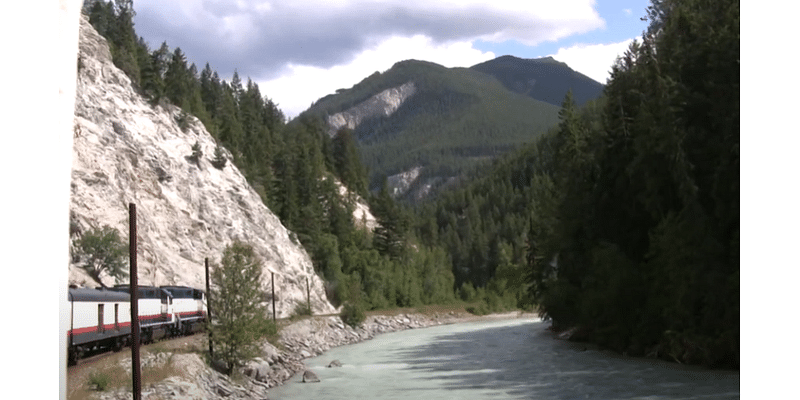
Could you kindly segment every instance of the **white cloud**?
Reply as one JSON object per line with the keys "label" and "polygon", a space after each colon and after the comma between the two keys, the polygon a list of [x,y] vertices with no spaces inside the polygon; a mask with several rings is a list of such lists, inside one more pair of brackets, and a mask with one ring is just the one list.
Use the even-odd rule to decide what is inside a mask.
{"label": "white cloud", "polygon": [[[566,63],[573,69],[591,78],[600,83],[605,84],[610,75],[611,68],[617,57],[623,55],[634,39],[629,39],[621,42],[606,44],[579,44],[566,48],[560,48],[557,53],[550,56],[557,60]],[[641,37],[636,39],[641,41]]]}
{"label": "white cloud", "polygon": [[624,14],[627,16],[631,16],[632,14],[632,10],[630,9],[623,9]]}
{"label": "white cloud", "polygon": [[170,0],[137,0],[135,21],[138,33],[155,46],[166,39],[171,47],[179,46],[201,65],[208,61],[223,75],[231,74],[235,67],[249,74],[275,77],[284,66],[294,64],[326,68],[351,62],[353,58],[370,47],[377,40],[382,41],[394,36],[410,37],[424,35],[438,45],[480,39],[491,42],[511,40],[530,46],[604,28],[605,23],[596,10],[594,0],[533,1],[521,3],[517,0],[412,0],[339,0],[335,2],[316,0],[285,2],[258,0]]}
{"label": "white cloud", "polygon": [[605,22],[596,10],[596,0],[531,1],[505,0],[314,0],[294,1],[254,0],[136,0],[136,30],[154,47],[166,40],[171,47],[181,47],[189,61],[201,66],[208,62],[225,80],[236,68],[241,76],[251,77],[268,96],[289,116],[295,116],[316,100],[341,88],[348,88],[376,71],[384,71],[398,61],[412,59],[431,61],[446,66],[469,66],[493,58],[495,54],[478,51],[471,44],[478,40],[497,43],[512,40],[525,45],[533,46],[604,28]]}
{"label": "white cloud", "polygon": [[410,59],[426,60],[448,67],[466,67],[495,58],[493,52],[482,52],[472,47],[471,42],[456,42],[445,44],[437,44],[431,39],[421,35],[416,35],[410,38],[396,36],[386,39],[373,47],[358,54],[351,62],[329,68],[323,68],[304,65],[290,65],[282,76],[273,80],[258,81],[260,91],[267,94],[290,119],[309,107],[311,103],[326,95],[334,93],[338,89],[351,87],[376,71],[383,72],[399,61]]}

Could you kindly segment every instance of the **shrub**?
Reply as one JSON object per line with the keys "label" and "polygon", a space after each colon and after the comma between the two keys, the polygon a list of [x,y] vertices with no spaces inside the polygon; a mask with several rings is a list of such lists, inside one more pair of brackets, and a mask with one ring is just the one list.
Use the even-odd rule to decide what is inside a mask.
{"label": "shrub", "polygon": [[178,126],[181,129],[184,133],[189,126],[189,120],[188,116],[184,111],[180,111],[175,117],[175,121]]}
{"label": "shrub", "polygon": [[100,372],[91,372],[88,379],[88,384],[91,389],[99,391],[104,391],[108,386],[110,381],[110,377],[108,374]]}
{"label": "shrub", "polygon": [[344,306],[340,316],[343,322],[354,328],[358,327],[366,318],[366,316],[363,308],[360,304],[346,303]]}
{"label": "shrub", "polygon": [[227,159],[224,154],[220,146],[219,145],[215,147],[214,158],[211,162],[212,166],[220,170],[224,168],[227,162]]}
{"label": "shrub", "polygon": [[477,295],[476,291],[474,287],[471,283],[464,282],[459,290],[459,295],[462,300],[468,302],[475,300]]}
{"label": "shrub", "polygon": [[292,314],[292,319],[303,316],[311,316],[312,312],[307,302],[301,302],[296,305]]}
{"label": "shrub", "polygon": [[198,164],[201,157],[202,157],[203,153],[201,147],[197,141],[196,141],[194,145],[192,147],[192,153],[191,155],[187,157],[190,161],[196,163],[194,164]]}

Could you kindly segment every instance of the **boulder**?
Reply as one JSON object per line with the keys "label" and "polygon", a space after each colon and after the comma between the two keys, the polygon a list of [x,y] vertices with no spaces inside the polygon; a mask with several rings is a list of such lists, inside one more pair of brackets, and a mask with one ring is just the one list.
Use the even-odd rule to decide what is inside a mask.
{"label": "boulder", "polygon": [[254,370],[254,379],[261,382],[267,382],[269,378],[269,375],[272,369],[268,363],[264,363],[258,365]]}
{"label": "boulder", "polygon": [[342,365],[340,361],[338,360],[332,360],[327,366],[328,368],[335,367],[341,367]]}
{"label": "boulder", "polygon": [[310,370],[306,370],[303,374],[303,383],[320,382],[319,378],[317,376],[314,372]]}

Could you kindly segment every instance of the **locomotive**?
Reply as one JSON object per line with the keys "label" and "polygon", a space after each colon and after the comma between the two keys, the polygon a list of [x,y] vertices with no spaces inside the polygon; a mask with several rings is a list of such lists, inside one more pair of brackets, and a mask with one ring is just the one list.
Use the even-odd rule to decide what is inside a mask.
{"label": "locomotive", "polygon": [[[111,288],[96,289],[82,288],[70,288],[68,294],[70,314],[70,326],[67,332],[68,340],[68,363],[73,366],[85,352],[109,348],[118,351],[123,347],[132,343],[131,309],[130,304],[130,285],[118,285]],[[140,342],[148,343],[158,339],[193,333],[203,328],[207,313],[207,305],[205,291],[185,286],[138,286],[138,321],[140,329]]]}

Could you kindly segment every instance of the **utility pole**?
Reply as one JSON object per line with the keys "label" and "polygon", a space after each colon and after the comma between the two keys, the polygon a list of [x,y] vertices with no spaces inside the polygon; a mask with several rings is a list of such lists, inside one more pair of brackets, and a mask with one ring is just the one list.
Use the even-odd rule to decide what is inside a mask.
{"label": "utility pole", "polygon": [[313,315],[311,307],[310,296],[310,292],[309,279],[310,278],[306,277],[307,289],[307,295],[308,309],[309,315]]}
{"label": "utility pole", "polygon": [[136,207],[134,203],[129,203],[129,243],[130,271],[130,297],[131,325],[133,340],[131,348],[132,354],[132,388],[134,400],[141,400],[141,381],[140,358],[140,330],[138,316],[138,282],[137,259],[137,240],[136,217]]}
{"label": "utility pole", "polygon": [[[210,295],[211,297],[209,274],[209,267],[208,256],[205,259],[205,267],[206,289],[207,314],[206,319],[207,326],[210,328],[211,324],[212,311],[211,310],[211,302]],[[212,362],[214,358],[213,346],[212,333],[211,329],[207,329],[208,330],[209,348],[209,352]]]}
{"label": "utility pole", "polygon": [[274,272],[271,272],[271,277],[272,297],[272,305],[273,317],[273,321],[276,322],[276,315],[275,302],[276,304],[275,297],[275,291],[274,276]]}

